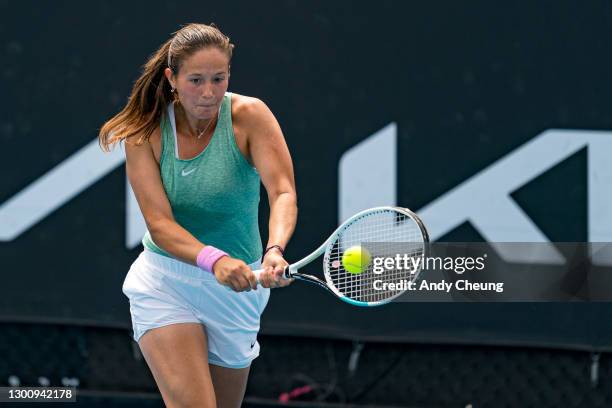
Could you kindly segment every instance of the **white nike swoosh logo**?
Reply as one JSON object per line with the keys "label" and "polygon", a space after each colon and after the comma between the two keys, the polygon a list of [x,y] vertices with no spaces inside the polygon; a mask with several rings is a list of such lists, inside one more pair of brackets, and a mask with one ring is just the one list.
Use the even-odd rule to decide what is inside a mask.
{"label": "white nike swoosh logo", "polygon": [[197,169],[193,168],[195,169],[192,169],[188,171],[182,170],[181,175],[183,176],[187,176],[195,171]]}

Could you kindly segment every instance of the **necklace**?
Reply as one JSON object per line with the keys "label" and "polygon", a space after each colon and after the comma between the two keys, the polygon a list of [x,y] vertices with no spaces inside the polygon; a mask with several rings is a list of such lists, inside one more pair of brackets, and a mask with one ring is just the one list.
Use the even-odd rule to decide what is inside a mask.
{"label": "necklace", "polygon": [[200,139],[205,133],[209,128],[214,119],[215,118],[211,118],[206,127],[201,131],[198,130],[200,129],[196,129],[196,131],[199,131],[197,136],[197,139]]}
{"label": "necklace", "polygon": [[[220,106],[218,110],[217,117],[215,118],[211,118],[208,123],[204,129],[200,131],[199,128],[196,128],[196,131],[197,135],[196,137],[199,141],[201,138],[206,132],[208,130],[215,119],[216,119],[217,123],[220,115]],[[187,123],[187,127],[189,127],[188,121]]]}

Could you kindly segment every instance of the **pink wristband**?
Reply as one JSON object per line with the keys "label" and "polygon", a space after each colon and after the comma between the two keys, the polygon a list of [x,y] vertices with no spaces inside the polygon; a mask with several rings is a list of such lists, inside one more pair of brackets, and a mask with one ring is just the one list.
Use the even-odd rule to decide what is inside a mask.
{"label": "pink wristband", "polygon": [[223,251],[216,248],[210,245],[207,245],[198,253],[196,261],[197,265],[202,269],[209,272],[214,273],[213,270],[214,265],[222,256],[230,256]]}

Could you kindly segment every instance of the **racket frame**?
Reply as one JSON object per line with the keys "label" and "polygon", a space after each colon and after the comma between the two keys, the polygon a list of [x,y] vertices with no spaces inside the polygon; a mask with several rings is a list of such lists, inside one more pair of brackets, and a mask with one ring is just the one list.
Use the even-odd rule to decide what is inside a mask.
{"label": "racket frame", "polygon": [[[370,302],[359,301],[346,297],[340,292],[330,283],[331,279],[329,273],[328,266],[329,254],[331,249],[331,245],[346,228],[355,220],[369,213],[386,210],[390,210],[402,213],[410,218],[416,223],[419,228],[423,238],[423,256],[426,256],[427,246],[429,242],[429,235],[425,226],[419,217],[413,212],[407,208],[391,206],[381,206],[364,210],[352,216],[345,221],[329,236],[327,240],[311,253],[302,259],[285,267],[283,275],[286,280],[292,278],[309,282],[318,285],[342,300],[353,305],[370,307],[377,306],[388,303],[395,298],[405,292],[399,292],[394,296],[380,301]],[[323,267],[326,281],[311,275],[298,272],[298,271],[322,255],[324,255]],[[415,273],[415,280],[417,280],[420,270]]]}

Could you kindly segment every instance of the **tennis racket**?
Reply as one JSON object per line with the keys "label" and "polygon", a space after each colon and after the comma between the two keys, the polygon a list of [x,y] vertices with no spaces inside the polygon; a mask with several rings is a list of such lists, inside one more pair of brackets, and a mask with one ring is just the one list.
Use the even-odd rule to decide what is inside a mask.
{"label": "tennis racket", "polygon": [[[299,261],[287,266],[284,271],[284,278],[288,279],[293,278],[318,285],[347,303],[358,306],[378,306],[389,302],[409,289],[397,290],[398,284],[403,281],[415,282],[422,271],[422,262],[413,268],[387,268],[381,273],[379,268],[375,268],[375,259],[406,255],[413,258],[424,257],[429,239],[427,230],[416,214],[405,208],[385,206],[368,209],[358,213],[342,223],[322,245],[309,255]],[[359,273],[352,273],[346,270],[343,258],[346,250],[356,247],[365,248],[369,256]],[[323,254],[323,271],[325,280],[298,271]],[[253,271],[258,280],[263,269]]]}

